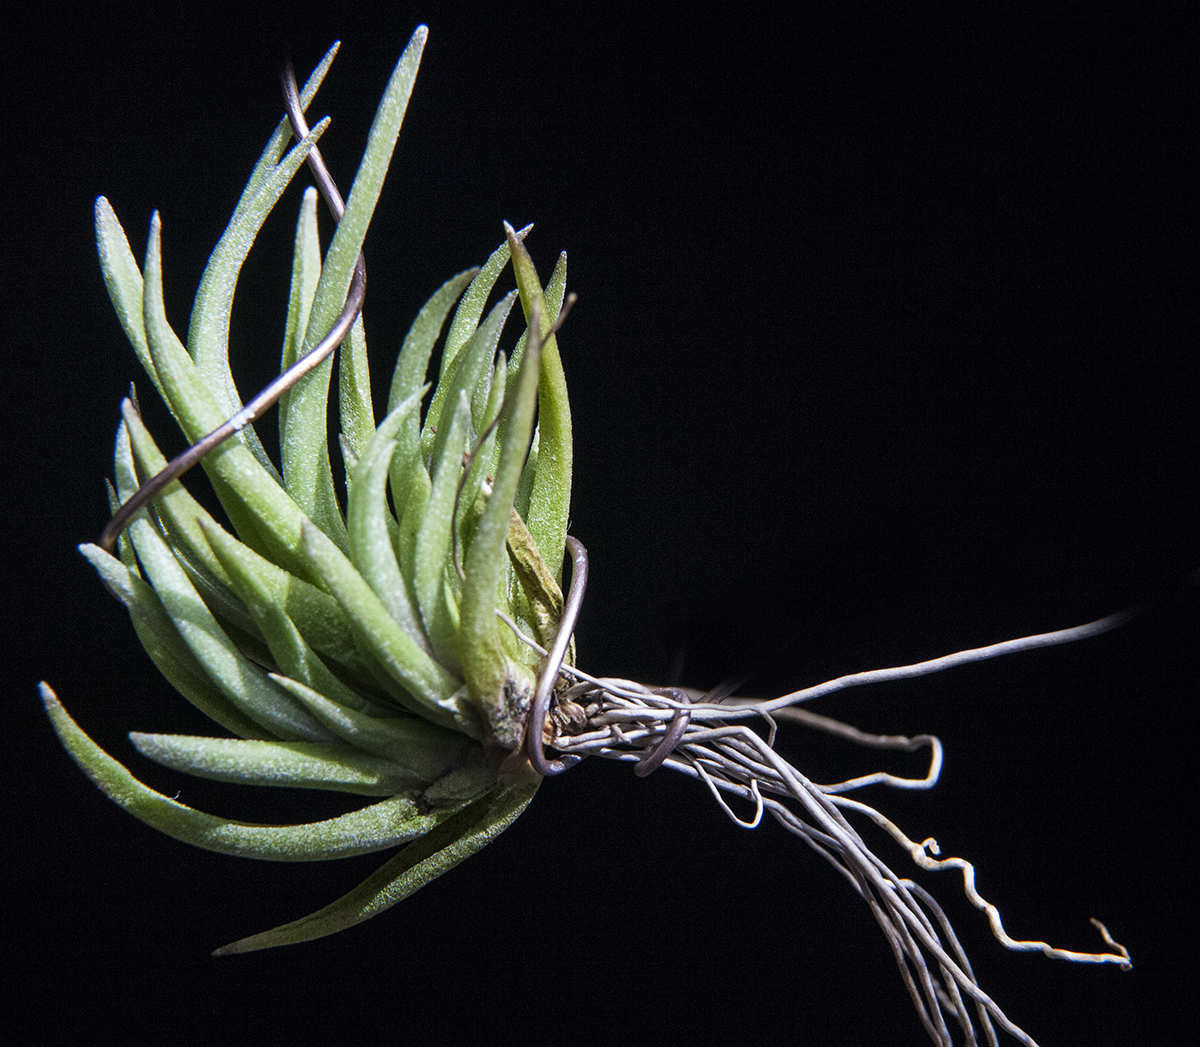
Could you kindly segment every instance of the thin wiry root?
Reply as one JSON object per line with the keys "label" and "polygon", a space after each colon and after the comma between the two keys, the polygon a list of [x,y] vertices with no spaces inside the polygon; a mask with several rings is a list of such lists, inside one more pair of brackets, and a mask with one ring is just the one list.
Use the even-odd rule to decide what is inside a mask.
{"label": "thin wiry root", "polygon": [[[872,784],[923,790],[936,784],[942,764],[942,745],[932,734],[910,737],[872,735],[827,717],[793,707],[796,703],[854,686],[923,675],[975,661],[1094,636],[1126,622],[1134,612],[1122,612],[1079,627],[1017,639],[902,667],[853,674],[761,704],[727,700],[735,686],[723,684],[703,695],[672,687],[654,691],[632,681],[596,678],[562,663],[587,578],[587,553],[580,541],[567,537],[575,566],[559,632],[549,653],[535,643],[508,616],[500,615],[515,634],[543,655],[544,661],[525,734],[525,748],[533,768],[544,775],[561,773],[588,754],[636,762],[635,772],[645,777],[662,765],[703,780],[727,814],[740,826],[755,828],[766,811],[833,865],[868,904],[889,943],[919,1017],[935,1045],[954,1047],[947,1016],[960,1028],[965,1045],[978,1045],[980,1030],[986,1043],[995,1047],[997,1025],[1021,1043],[1036,1047],[1035,1041],[1012,1022],[978,984],[966,956],[943,910],[921,886],[894,873],[864,842],[842,811],[860,812],[891,834],[920,866],[928,870],[961,869],[967,899],[987,914],[994,935],[1007,948],[1076,962],[1130,964],[1129,953],[1093,918],[1111,953],[1083,953],[1055,948],[1042,941],[1016,941],[1005,932],[998,909],[976,892],[974,866],[960,858],[942,858],[932,837],[917,845],[876,809],[841,794]],[[930,764],[925,776],[916,780],[879,772],[828,785],[816,785],[774,751],[779,719],[793,721],[870,747],[909,750],[930,748]],[[745,821],[732,810],[724,793],[755,803],[755,817]],[[767,738],[730,720],[761,716],[768,726]],[[543,753],[547,738],[565,756],[552,761]],[[555,703],[566,705],[582,715],[554,716]]]}
{"label": "thin wiry root", "polygon": [[908,850],[915,863],[928,870],[937,871],[956,868],[962,870],[964,893],[973,905],[987,914],[994,936],[1007,948],[1014,951],[1039,951],[1048,957],[1083,963],[1114,963],[1127,970],[1133,968],[1127,949],[1112,939],[1103,923],[1092,917],[1090,921],[1100,932],[1106,944],[1115,949],[1116,953],[1086,953],[1056,948],[1043,941],[1013,939],[1005,931],[999,910],[978,893],[975,883],[976,871],[974,865],[964,859],[953,857],[942,859],[929,856],[941,854],[936,839],[929,838],[920,843],[914,843],[892,822],[874,808],[853,800],[838,799],[839,806],[861,812],[887,831]]}
{"label": "thin wiry root", "polygon": [[[873,783],[908,789],[927,789],[936,784],[942,764],[942,745],[932,734],[911,737],[873,735],[805,710],[779,707],[778,703],[706,702],[700,695],[669,689],[656,692],[626,680],[594,680],[568,666],[561,671],[581,681],[560,696],[586,708],[587,721],[555,737],[554,747],[573,756],[593,755],[645,764],[649,752],[664,765],[702,781],[737,825],[756,827],[766,812],[810,846],[844,876],[868,904],[887,939],[922,1024],[938,1047],[953,1047],[956,1034],[965,1045],[996,1044],[998,1028],[1020,1043],[1037,1047],[1033,1039],[1011,1021],[978,984],[966,956],[944,912],[923,887],[894,873],[869,847],[845,817],[848,812],[860,813],[888,832],[921,867],[932,871],[960,869],[967,898],[987,915],[994,935],[1009,950],[1034,951],[1073,962],[1130,964],[1128,952],[1113,940],[1101,923],[1093,920],[1112,952],[1085,953],[1055,948],[1045,942],[1015,940],[1005,932],[998,909],[976,891],[974,866],[959,857],[941,858],[934,839],[915,843],[881,812],[843,794]],[[931,761],[923,778],[906,778],[878,772],[827,785],[814,783],[774,751],[776,720],[796,722],[871,747],[912,751],[928,747]],[[767,738],[728,720],[763,714],[770,730]],[[664,742],[683,710],[690,718],[672,750],[666,755]],[[736,796],[755,805],[752,819],[737,816],[725,797]]]}

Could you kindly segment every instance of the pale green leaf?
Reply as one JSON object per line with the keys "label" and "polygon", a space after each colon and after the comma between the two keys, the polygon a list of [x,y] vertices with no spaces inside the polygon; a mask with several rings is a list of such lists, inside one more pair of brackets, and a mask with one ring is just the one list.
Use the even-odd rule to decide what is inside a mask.
{"label": "pale green leaf", "polygon": [[330,741],[333,737],[288,695],[271,683],[264,671],[245,657],[212,616],[164,541],[145,518],[135,518],[130,527],[131,538],[148,579],[185,642],[214,684],[247,716],[282,740]]}
{"label": "pale green leaf", "polygon": [[416,842],[409,845],[356,888],[330,905],[304,918],[263,933],[242,939],[216,950],[214,955],[228,955],[302,942],[332,934],[366,920],[408,897],[490,843],[520,815],[536,792],[540,778],[510,786],[498,788],[460,812]]}
{"label": "pale green leaf", "polygon": [[[476,270],[468,270],[446,281],[422,307],[406,335],[395,367],[388,402],[389,413],[424,384],[433,348],[449,311]],[[420,418],[415,415],[407,419],[395,437],[398,445],[390,470],[392,494],[398,517],[402,519],[407,507],[409,492],[419,462]]]}
{"label": "pale green leaf", "polygon": [[389,796],[404,793],[412,798],[424,783],[415,774],[384,759],[362,753],[349,744],[329,743],[258,741],[131,732],[129,738],[141,754],[166,767],[198,776],[231,783],[340,791],[373,796]]}
{"label": "pale green leaf", "polygon": [[[573,452],[570,409],[565,378],[555,336],[551,334],[542,349],[538,401],[539,448],[537,466],[525,520],[550,571],[560,583],[569,510]],[[533,262],[523,244],[510,232],[510,250],[527,322],[536,303],[540,314],[543,336],[552,330],[556,315],[547,306]],[[563,272],[559,286],[565,287],[565,252],[558,263]]]}
{"label": "pale green leaf", "polygon": [[419,615],[413,605],[413,596],[398,564],[391,533],[397,525],[387,508],[386,491],[389,464],[397,444],[392,436],[416,414],[424,391],[423,387],[414,392],[386,417],[368,444],[355,468],[348,503],[348,530],[353,562],[385,606],[393,619],[420,645],[428,651],[428,643]]}
{"label": "pale green leaf", "polygon": [[[219,584],[220,591],[205,584],[200,572],[189,569],[189,576],[212,610],[214,597],[218,598],[222,616],[232,615],[230,603],[236,601],[240,611],[231,618],[240,627],[253,629],[252,622],[240,599],[233,595],[231,578],[211,546],[210,537],[216,533],[228,540],[224,555],[240,558],[243,571],[252,571],[269,593],[272,601],[282,606],[310,645],[322,655],[361,675],[365,665],[356,647],[345,612],[330,595],[266,559],[228,534],[178,482],[170,484],[153,504],[165,533],[178,557],[186,555],[185,566],[202,565],[205,573]],[[152,476],[164,467],[167,462],[134,412],[125,411],[126,425],[141,475]]]}
{"label": "pale green leaf", "polygon": [[305,339],[306,351],[315,346],[328,331],[343,307],[358,257],[385,178],[411,92],[428,31],[421,25],[414,33],[392,74],[369,131],[367,144],[346,203],[345,213],[340,221],[326,256]]}
{"label": "pale green leaf", "polygon": [[[200,375],[226,416],[234,415],[243,404],[234,382],[228,359],[229,328],[236,287],[242,266],[264,221],[328,124],[324,119],[290,150],[259,184],[251,183],[243,193],[227,227],[211,255],[202,277],[193,308],[188,334],[189,348]],[[250,427],[245,430],[247,444],[261,464],[271,473],[275,470]]]}
{"label": "pale green leaf", "polygon": [[466,394],[461,392],[453,419],[447,427],[437,460],[433,464],[432,488],[417,537],[414,561],[413,587],[426,632],[439,661],[456,671],[460,663],[458,625],[448,606],[444,580],[451,549],[451,530],[454,522],[456,493],[463,471],[462,462],[470,434],[470,409]]}
{"label": "pale green leaf", "polygon": [[534,415],[537,403],[538,357],[527,350],[528,366],[523,368],[506,414],[501,452],[487,505],[476,526],[466,561],[466,577],[461,604],[461,647],[463,667],[471,702],[483,712],[495,737],[505,748],[516,749],[521,743],[523,706],[531,696],[529,681],[513,680],[513,667],[505,655],[495,609],[504,582],[507,563],[506,538],[515,495],[532,434]]}
{"label": "pale green leaf", "polygon": [[95,202],[95,221],[97,245],[101,268],[107,290],[115,311],[141,365],[161,395],[167,399],[152,358],[146,336],[143,318],[143,279],[129,245],[127,237],[108,200],[100,195]]}
{"label": "pale green leaf", "polygon": [[44,705],[61,742],[78,765],[109,798],[151,827],[194,846],[231,855],[277,861],[310,861],[336,859],[380,850],[421,837],[453,814],[453,807],[423,814],[412,800],[398,795],[350,813],[322,821],[292,825],[274,825],[234,821],[195,810],[144,785],[121,764],[93,742],[64,710],[53,691],[43,683],[40,687]]}
{"label": "pale green leaf", "polygon": [[171,684],[201,712],[231,732],[245,738],[268,738],[272,734],[240,711],[211,681],[196,658],[180,636],[151,586],[116,559],[91,543],[78,548],[100,575],[106,586],[127,608],[140,641],[155,664]]}
{"label": "pale green leaf", "polygon": [[[287,370],[299,357],[321,269],[321,260],[317,218],[317,189],[308,186],[304,193],[294,236],[293,260],[288,309],[281,359],[281,373]],[[285,390],[277,401],[278,423],[281,445],[286,441],[287,425],[287,408],[290,390]]]}
{"label": "pale green leaf", "polygon": [[430,438],[422,437],[422,450],[427,453],[431,471],[434,461],[439,457],[449,426],[461,394],[471,398],[487,368],[491,368],[500,336],[516,296],[514,292],[504,297],[490,312],[483,325],[477,329],[466,347],[462,350],[451,377],[444,375],[438,387],[447,386],[440,415],[435,415],[436,403],[432,405],[424,427]]}
{"label": "pale green leaf", "polygon": [[[457,359],[459,353],[474,334],[485,305],[500,274],[510,259],[510,248],[506,238],[490,256],[463,296],[446,339],[446,346],[440,368],[440,377],[445,376]],[[530,224],[513,234],[521,241],[534,227]]]}
{"label": "pale green leaf", "polygon": [[478,744],[457,731],[447,730],[419,717],[397,713],[390,716],[372,716],[331,701],[323,695],[293,679],[274,675],[273,679],[301,702],[339,738],[360,751],[374,755],[409,769],[423,781],[433,783],[457,768],[469,768],[477,778],[476,795],[494,783],[494,776],[488,768]]}
{"label": "pale green leaf", "polygon": [[480,726],[458,697],[460,682],[421,649],[390,616],[385,607],[364,579],[317,528],[306,522],[302,531],[304,550],[321,573],[326,585],[347,613],[361,648],[370,651],[384,670],[403,687],[411,709],[441,725],[462,731],[473,737],[479,737]]}

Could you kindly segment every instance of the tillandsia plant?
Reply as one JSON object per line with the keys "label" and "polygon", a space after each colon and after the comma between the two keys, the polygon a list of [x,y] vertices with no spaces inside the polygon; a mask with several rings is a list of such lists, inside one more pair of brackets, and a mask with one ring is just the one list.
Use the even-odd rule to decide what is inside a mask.
{"label": "tillandsia plant", "polygon": [[[528,804],[542,781],[593,755],[630,763],[641,776],[664,766],[701,780],[734,821],[753,828],[768,814],[829,861],[864,899],[883,930],[922,1023],[936,1044],[997,1042],[997,1026],[1025,1044],[1033,1043],[981,989],[945,915],[929,893],[874,854],[847,818],[856,815],[880,826],[925,870],[955,870],[1002,945],[1068,960],[1129,966],[1129,954],[1095,921],[1110,952],[1080,953],[1008,937],[997,910],[976,892],[972,865],[910,838],[879,811],[848,795],[868,784],[927,790],[938,780],[943,751],[937,737],[875,736],[796,706],[843,688],[927,674],[976,660],[1095,635],[1126,620],[1126,612],[1085,625],[899,667],[850,675],[768,701],[743,700],[728,683],[706,693],[591,676],[575,666],[572,635],[586,583],[587,555],[567,530],[572,456],[570,408],[556,336],[567,309],[565,253],[543,287],[519,231],[511,229],[483,266],[451,277],[425,302],[402,343],[382,422],[374,419],[361,312],[367,284],[362,246],[400,128],[427,35],[421,26],[402,55],[379,107],[351,192],[344,204],[316,149],[328,120],[309,128],[303,115],[329,68],[336,45],[299,90],[289,68],[284,77],[286,116],[271,137],[200,280],[185,345],[164,312],[159,218],[154,216],[141,269],[107,200],[95,204],[99,256],[109,294],[140,363],[193,446],[169,464],[145,426],[133,395],[121,404],[110,499],[114,514],[100,541],[79,548],[124,606],[144,647],[168,680],[230,736],[129,735],[138,752],[170,768],[222,781],[345,792],[372,799],[352,813],[298,825],[256,824],[211,816],[150,789],[90,740],[44,683],[40,691],[52,722],[69,754],[106,794],[141,820],[187,843],[243,857],[304,862],[402,848],[363,883],[319,912],[217,949],[223,955],[300,942],[350,927],[408,896],[495,838]],[[259,229],[293,177],[307,163],[338,224],[323,258],[317,236],[317,191],[306,189],[298,218],[280,377],[243,407],[227,360],[230,317],[238,275]],[[796,724],[874,748],[930,751],[926,776],[906,779],[884,772],[818,785],[775,752],[780,724]],[[333,353],[340,343],[338,402],[346,495],[335,488],[326,428]],[[178,477],[199,460],[228,519],[219,522],[184,489]],[[274,465],[250,423],[278,400],[281,464]],[[527,327],[509,357],[497,345],[518,299]],[[517,288],[484,310],[509,262]],[[437,381],[424,378],[444,327]],[[751,818],[735,815],[727,797],[748,801]]]}

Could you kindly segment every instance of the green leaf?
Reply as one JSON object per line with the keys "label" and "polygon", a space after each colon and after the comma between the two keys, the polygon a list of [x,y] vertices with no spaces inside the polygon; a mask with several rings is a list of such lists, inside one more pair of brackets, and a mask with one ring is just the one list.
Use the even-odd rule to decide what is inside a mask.
{"label": "green leaf", "polygon": [[466,577],[460,609],[461,653],[470,700],[484,714],[498,743],[511,750],[519,748],[523,729],[523,715],[532,696],[532,679],[517,677],[518,670],[506,657],[495,612],[507,568],[506,538],[517,487],[531,439],[538,392],[539,352],[526,352],[528,366],[522,368],[511,403],[507,406],[501,451],[492,488],[483,513],[476,526],[466,561]]}
{"label": "green leaf", "polygon": [[[254,628],[240,598],[233,594],[233,581],[225,568],[223,557],[237,557],[243,571],[253,572],[269,594],[270,600],[282,607],[313,649],[359,675],[365,674],[365,663],[356,646],[348,620],[340,605],[327,593],[268,560],[227,533],[178,482],[171,483],[153,504],[165,535],[211,610],[217,598],[221,617],[230,615],[230,602],[236,602],[241,611],[232,620],[242,628]],[[125,423],[141,475],[148,478],[161,470],[167,463],[133,409],[125,411]],[[222,556],[215,555],[211,544],[215,534],[226,542]],[[206,584],[197,567],[212,581]],[[131,496],[135,484],[123,496]]]}
{"label": "green leaf", "polygon": [[202,525],[214,551],[227,571],[240,598],[248,609],[259,632],[265,640],[276,665],[285,673],[328,695],[347,707],[366,712],[380,712],[382,707],[345,684],[331,672],[310,647],[274,593],[269,574],[258,570],[254,561],[242,555],[238,542],[219,529]]}
{"label": "green leaf", "polygon": [[[361,313],[340,349],[339,388],[339,407],[341,431],[356,459],[375,431],[375,426],[365,334]],[[353,469],[353,463],[347,463],[347,473]]]}
{"label": "green leaf", "polygon": [[140,641],[155,664],[175,689],[204,714],[231,732],[245,738],[269,738],[271,733],[240,711],[211,681],[201,665],[180,636],[151,586],[116,559],[91,543],[78,548],[100,575],[106,586],[127,608]]}
{"label": "green leaf", "polygon": [[306,917],[275,929],[245,938],[216,950],[214,955],[228,955],[302,942],[332,934],[370,918],[409,896],[491,842],[521,814],[536,792],[540,779],[533,779],[497,789],[469,806],[419,840],[409,845],[356,888],[330,905]]}
{"label": "green leaf", "polygon": [[280,447],[286,491],[302,512],[328,536],[344,554],[349,550],[345,524],[334,487],[329,457],[328,432],[328,386],[334,361],[332,355],[296,383],[290,391],[287,413],[288,428]]}
{"label": "green leaf", "polygon": [[482,443],[472,450],[473,457],[459,497],[458,515],[456,524],[462,545],[459,550],[460,559],[465,557],[465,549],[469,544],[481,508],[480,503],[484,483],[494,472],[497,438],[497,426],[493,425],[503,406],[503,398],[506,386],[507,364],[505,354],[501,351],[497,355],[487,402],[477,419],[477,428],[486,434]]}
{"label": "green leaf", "polygon": [[[560,583],[569,511],[573,451],[570,409],[565,378],[555,336],[551,335],[542,348],[538,401],[539,444],[536,473],[532,488],[526,522],[552,574]],[[547,306],[533,262],[524,246],[510,227],[506,224],[516,277],[527,322],[536,303],[540,316],[543,337],[553,328],[555,317]],[[565,253],[559,263],[563,271],[561,284],[565,286]]]}
{"label": "green leaf", "polygon": [[425,388],[414,392],[387,416],[365,448],[362,456],[356,466],[349,496],[348,529],[353,562],[394,619],[412,639],[429,652],[428,642],[419,615],[414,607],[414,598],[397,562],[391,531],[398,526],[387,510],[386,491],[389,465],[396,447],[393,435],[417,414]]}
{"label": "green leaf", "polygon": [[43,682],[40,687],[44,705],[61,742],[78,765],[108,797],[145,823],[187,844],[227,854],[273,861],[309,861],[342,858],[384,849],[422,836],[455,813],[453,808],[422,814],[415,803],[405,796],[395,796],[348,814],[321,821],[294,825],[273,825],[235,821],[197,811],[147,787],[93,741],[66,712],[52,690]]}
{"label": "green leaf", "polygon": [[[254,168],[243,192],[243,197],[253,196],[271,175],[292,135],[290,120],[285,115],[280,120]],[[322,83],[340,47],[340,40],[329,48],[299,91],[300,109],[306,110]]]}
{"label": "green leaf", "polygon": [[[493,252],[475,277],[462,299],[446,339],[446,347],[440,367],[439,379],[449,373],[461,350],[474,334],[485,305],[500,274],[510,259],[510,249],[506,238]],[[531,223],[514,234],[521,241],[534,228]]]}
{"label": "green leaf", "polygon": [[423,441],[423,450],[428,450],[430,465],[439,457],[453,413],[457,408],[460,395],[472,396],[485,372],[492,364],[500,336],[516,296],[515,291],[506,296],[492,309],[483,325],[476,330],[469,343],[460,354],[451,378],[445,374],[439,384],[439,390],[446,387],[440,415],[433,414],[436,405],[432,405],[426,421],[426,429],[432,436],[432,441]]}
{"label": "green leaf", "polygon": [[[228,225],[209,258],[196,295],[188,332],[190,351],[200,374],[226,416],[236,413],[243,405],[231,373],[228,356],[229,327],[238,277],[251,247],[266,218],[306,158],[309,151],[329,124],[327,120],[321,122],[276,165],[266,169],[261,164],[255,174],[266,174],[260,181],[253,178],[240,198]],[[273,467],[253,432],[247,428],[247,444],[263,466],[273,472]]]}
{"label": "green leaf", "polygon": [[144,517],[134,519],[130,531],[137,554],[154,589],[183,639],[213,683],[247,716],[279,738],[286,740],[330,741],[333,737],[301,707],[269,681],[265,672],[246,658],[217,623],[167,546]]}
{"label": "green leaf", "polygon": [[[478,270],[469,269],[447,281],[435,291],[421,308],[404,338],[391,380],[391,389],[388,395],[388,411],[392,412],[424,385],[433,348],[451,307]],[[409,491],[418,479],[415,472],[422,468],[420,453],[421,424],[418,415],[413,414],[396,433],[396,451],[391,460],[391,497],[401,522],[408,507]]]}
{"label": "green leaf", "polygon": [[[214,392],[224,396],[227,415],[234,413],[242,406],[228,364],[228,337],[230,313],[240,269],[261,225],[329,121],[322,121],[280,161],[286,144],[292,136],[290,121],[285,117],[280,121],[259,158],[226,228],[204,271],[190,320],[188,337],[192,355]],[[323,80],[340,45],[335,43],[326,53],[298,94],[302,110],[307,108]],[[275,471],[254,433],[247,433],[248,445],[265,469],[273,475]]]}
{"label": "green leaf", "polygon": [[459,681],[425,653],[390,616],[382,603],[364,579],[317,528],[306,522],[302,531],[304,550],[321,573],[328,588],[346,611],[361,647],[370,651],[392,679],[402,684],[409,709],[442,725],[478,738],[481,728],[458,695]]}
{"label": "green leaf", "polygon": [[456,493],[463,469],[462,462],[470,434],[470,411],[466,393],[461,393],[451,422],[446,428],[440,454],[433,464],[432,487],[416,542],[414,561],[413,586],[424,625],[438,660],[457,672],[460,664],[458,622],[448,606],[445,579],[451,548]]}
{"label": "green leaf", "polygon": [[103,196],[98,196],[95,202],[95,221],[97,245],[101,268],[109,296],[115,311],[141,365],[165,401],[166,396],[150,353],[143,320],[143,278],[131,251],[127,237],[108,200]]}
{"label": "green leaf", "polygon": [[[243,631],[254,632],[252,621],[231,588],[229,579],[213,555],[198,526],[200,520],[212,520],[180,483],[176,481],[168,485],[152,504],[152,523],[168,543],[209,607],[224,621]],[[127,398],[121,405],[123,422],[119,431],[129,449],[135,469],[124,469],[120,463],[121,451],[117,454],[118,489],[123,499],[132,497],[138,486],[161,471],[168,464]]]}
{"label": "green leaf", "polygon": [[[439,370],[439,381],[431,401],[422,438],[422,454],[427,460],[431,454],[434,432],[428,423],[432,419],[436,424],[442,413],[450,385],[444,380],[453,375],[462,350],[474,335],[485,305],[499,276],[511,256],[507,240],[493,252],[474,278],[461,300],[446,339]],[[530,224],[515,235],[522,238],[533,228]]]}
{"label": "green leaf", "polygon": [[301,702],[336,736],[359,750],[385,759],[411,770],[424,781],[433,782],[457,768],[472,768],[480,778],[473,795],[483,792],[496,781],[484,762],[482,751],[477,743],[458,732],[445,729],[418,717],[397,713],[385,716],[368,715],[351,707],[331,701],[323,695],[293,679],[272,674],[272,679]]}
{"label": "green leaf", "polygon": [[[295,231],[292,273],[280,371],[284,372],[298,359],[321,271],[321,261],[317,219],[317,189],[308,186],[304,193]],[[277,402],[278,420],[281,448],[288,442],[287,406],[291,390],[285,390]]]}
{"label": "green leaf", "polygon": [[[424,304],[406,335],[394,370],[388,404],[389,412],[423,386],[433,348],[449,311],[477,270],[468,270],[446,281]],[[398,517],[402,519],[407,505],[409,492],[419,462],[420,422],[418,415],[412,415],[396,434],[397,452],[393,457],[390,472],[393,497]]]}
{"label": "green leaf", "polygon": [[389,796],[403,792],[411,798],[424,783],[414,774],[384,759],[364,754],[352,746],[339,743],[281,742],[155,734],[130,732],[129,739],[142,755],[166,767],[201,777],[238,784],[343,791],[362,795]]}
{"label": "green leaf", "polygon": [[[367,145],[341,218],[324,261],[305,336],[302,356],[312,350],[332,327],[345,302],[351,279],[390,161],[416,74],[427,33],[423,26],[416,30],[392,75],[369,132]],[[332,366],[332,357],[292,386],[288,408],[289,420],[303,415],[305,439],[294,444],[290,438],[284,448],[284,468],[289,492],[306,515],[345,552],[349,546],[332,479],[326,434],[328,387]],[[358,392],[356,411],[369,410],[370,389],[362,390],[366,369],[355,367],[352,352],[343,354],[343,366],[348,372],[343,385]],[[362,426],[358,414],[350,427],[352,448],[356,449]]]}
{"label": "green leaf", "polygon": [[428,32],[426,26],[418,26],[392,74],[368,134],[367,144],[346,204],[345,213],[339,223],[323,264],[322,274],[305,339],[306,350],[315,346],[330,328],[343,307],[357,260],[387,172],[412,89]]}
{"label": "green leaf", "polygon": [[[433,484],[424,465],[419,459],[411,465],[408,492],[396,537],[396,552],[399,568],[406,579],[413,579],[415,570],[416,539],[422,524]],[[399,445],[393,455],[393,468],[400,450]]]}
{"label": "green leaf", "polygon": [[[218,496],[243,540],[274,560],[303,569],[306,562],[295,557],[302,513],[237,438],[230,438],[205,457],[202,464],[214,484]],[[189,440],[196,442],[225,421],[225,416],[167,321],[162,298],[161,256],[161,224],[157,212],[152,219],[146,254],[143,318],[151,354],[164,394],[164,399]]]}

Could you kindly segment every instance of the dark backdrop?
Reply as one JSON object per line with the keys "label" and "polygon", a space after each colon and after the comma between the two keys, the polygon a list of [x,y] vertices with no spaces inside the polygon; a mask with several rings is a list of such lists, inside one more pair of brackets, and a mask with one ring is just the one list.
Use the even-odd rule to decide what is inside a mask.
{"label": "dark backdrop", "polygon": [[[316,909],[365,877],[379,858],[310,866],[259,864],[195,851],[142,827],[95,791],[59,749],[35,699],[45,677],[93,737],[162,789],[220,813],[286,820],[305,805],[161,773],[131,752],[126,730],[203,731],[197,716],[156,673],[74,545],[100,533],[118,401],[139,371],[106,300],[91,241],[92,198],[108,194],[140,256],[151,209],[163,210],[168,313],[181,328],[203,263],[279,113],[276,66],[287,51],[305,71],[339,35],[344,49],[310,113],[334,116],[321,148],[347,187],[380,90],[415,24],[427,20],[431,38],[366,254],[371,278],[365,317],[380,389],[413,312],[444,277],[483,259],[501,238],[501,220],[538,223],[528,243],[544,275],[566,247],[579,303],[562,337],[577,447],[572,531],[590,547],[593,578],[577,640],[590,670],[662,682],[682,660],[683,682],[706,687],[743,668],[758,671],[747,690],[769,696],[833,676],[1081,622],[1149,598],[1142,618],[1107,638],[827,700],[819,709],[875,731],[939,732],[948,747],[942,783],[932,794],[873,797],[911,833],[971,859],[1014,934],[1092,949],[1088,916],[1102,917],[1135,955],[1132,974],[1002,953],[948,874],[937,882],[988,990],[1044,1045],[1155,1043],[1193,1003],[1192,874],[1182,855],[1193,825],[1198,602],[1180,583],[1197,567],[1194,193],[1196,134],[1183,28],[1150,6],[1113,20],[1084,4],[1004,18],[881,13],[882,5],[824,5],[836,14],[777,14],[749,4],[704,16],[663,5],[584,16],[534,3],[470,13],[447,5],[240,7],[97,6],[8,33],[3,257],[9,534],[4,571],[11,745],[8,981],[20,988],[14,1023],[25,1042],[231,1042],[922,1044],[925,1040],[880,934],[840,876],[779,828],[737,829],[694,782],[593,761],[550,783],[501,841],[393,911],[345,934],[300,947],[216,962],[210,948]],[[258,387],[278,360],[296,188],[266,227],[241,284],[232,347],[243,390]],[[789,751],[804,768],[876,765],[802,736]],[[143,380],[147,416],[167,448],[181,445]],[[877,848],[899,869],[908,859],[883,839]]]}

